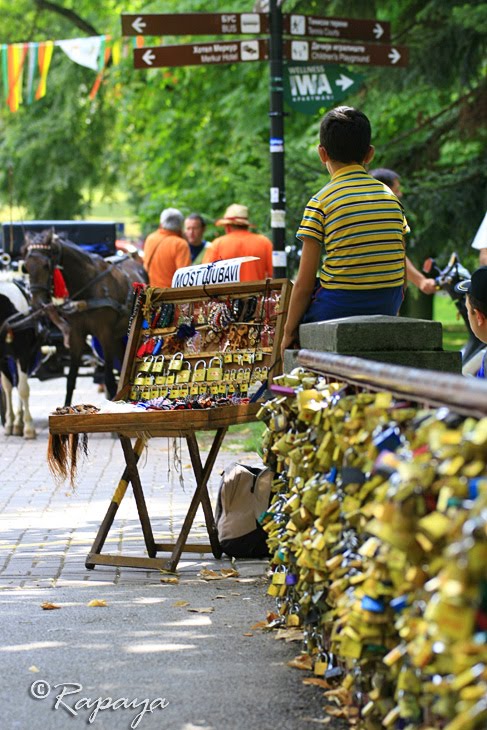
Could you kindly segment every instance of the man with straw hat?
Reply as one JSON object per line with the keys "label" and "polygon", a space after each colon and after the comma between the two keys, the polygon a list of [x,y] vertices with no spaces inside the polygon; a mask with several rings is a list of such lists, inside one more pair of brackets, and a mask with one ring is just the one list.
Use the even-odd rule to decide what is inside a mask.
{"label": "man with straw hat", "polygon": [[248,207],[237,204],[231,204],[226,210],[223,218],[216,221],[215,226],[225,226],[225,235],[217,238],[207,247],[203,259],[203,264],[234,258],[248,256],[258,257],[257,260],[243,263],[241,267],[240,281],[249,281],[264,280],[272,277],[273,270],[272,263],[272,243],[267,237],[249,231]]}

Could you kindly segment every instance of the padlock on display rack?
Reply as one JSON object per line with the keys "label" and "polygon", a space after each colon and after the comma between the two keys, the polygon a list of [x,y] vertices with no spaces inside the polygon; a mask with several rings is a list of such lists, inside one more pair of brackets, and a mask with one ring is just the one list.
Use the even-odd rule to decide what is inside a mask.
{"label": "padlock on display rack", "polygon": [[[221,357],[213,356],[210,360],[208,364],[207,377],[207,381],[210,382],[219,381],[223,379],[223,365]],[[217,363],[216,365],[213,363]]]}
{"label": "padlock on display rack", "polygon": [[200,383],[206,381],[206,360],[200,359],[195,363],[193,371],[193,376],[192,378],[193,382]]}

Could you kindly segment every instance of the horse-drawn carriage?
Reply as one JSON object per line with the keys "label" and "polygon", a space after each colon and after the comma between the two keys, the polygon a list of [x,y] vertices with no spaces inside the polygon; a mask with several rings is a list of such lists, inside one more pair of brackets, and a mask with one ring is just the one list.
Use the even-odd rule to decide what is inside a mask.
{"label": "horse-drawn carriage", "polygon": [[[115,252],[116,224],[98,224],[78,222],[34,222],[8,225],[3,227],[4,264],[7,253],[17,265],[17,281],[24,276],[28,277],[29,312],[12,312],[0,297],[0,364],[4,397],[9,387],[5,380],[9,375],[5,355],[10,354],[10,375],[14,358],[19,382],[26,367],[32,368],[35,359],[25,353],[25,333],[29,331],[35,335],[29,347],[39,350],[41,345],[56,356],[44,363],[44,370],[34,370],[40,378],[64,374],[66,355],[70,354],[65,404],[70,404],[75,385],[78,370],[87,351],[87,336],[95,338],[103,355],[103,372],[105,385],[110,398],[117,392],[113,365],[122,361],[124,345],[123,338],[127,332],[133,297],[133,282],[146,282],[145,274],[141,262],[129,256],[112,256],[105,258],[93,251],[96,236],[104,254]],[[20,428],[8,423],[12,418],[11,403],[6,406],[6,427],[17,433]],[[61,294],[63,300],[52,299],[55,294]],[[28,408],[21,396],[21,407]],[[78,239],[74,243],[68,236]]]}

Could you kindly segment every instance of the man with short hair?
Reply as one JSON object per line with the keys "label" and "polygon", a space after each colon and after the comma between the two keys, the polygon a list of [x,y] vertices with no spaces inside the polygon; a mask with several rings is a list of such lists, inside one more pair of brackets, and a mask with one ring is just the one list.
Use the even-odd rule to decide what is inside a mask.
{"label": "man with short hair", "polygon": [[173,276],[176,270],[191,265],[191,258],[189,246],[183,235],[184,216],[178,209],[168,208],[163,210],[160,216],[160,225],[158,230],[148,235],[144,245],[144,267],[148,274],[150,286],[160,288],[171,287]]}
{"label": "man with short hair", "polygon": [[205,219],[199,213],[191,213],[185,220],[185,234],[190,250],[192,265],[197,265],[202,263],[203,257],[205,252],[205,248],[209,243],[204,239],[204,235],[206,224]]}
{"label": "man with short hair", "polygon": [[203,263],[208,263],[240,257],[249,256],[259,257],[254,261],[245,262],[241,265],[240,276],[240,281],[254,281],[272,278],[273,273],[272,260],[272,242],[265,236],[251,232],[247,206],[232,204],[226,210],[223,218],[216,221],[215,225],[225,227],[225,235],[217,238],[207,247],[203,259]]}

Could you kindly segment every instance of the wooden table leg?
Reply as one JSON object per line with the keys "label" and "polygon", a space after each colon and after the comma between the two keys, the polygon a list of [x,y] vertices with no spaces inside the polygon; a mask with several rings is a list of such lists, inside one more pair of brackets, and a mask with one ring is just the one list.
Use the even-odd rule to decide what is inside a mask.
{"label": "wooden table leg", "polygon": [[214,464],[224,438],[228,430],[226,427],[218,429],[213,441],[210,451],[203,467],[199,449],[195,434],[193,433],[187,436],[187,440],[188,448],[197,484],[201,484],[201,502],[204,513],[207,529],[214,557],[218,559],[221,558],[222,552],[219,540],[213,512],[208,492],[207,485],[213,469]]}
{"label": "wooden table leg", "polygon": [[204,511],[206,523],[213,554],[217,557],[221,557],[221,549],[219,544],[212,510],[206,486],[227,429],[226,427],[217,430],[217,431],[203,468],[196,438],[193,432],[186,436],[190,455],[196,480],[196,488],[189,507],[180,532],[173,549],[170,560],[171,570],[175,571],[182,553],[199,505],[201,503]]}
{"label": "wooden table leg", "polygon": [[[105,516],[101,524],[85,563],[86,568],[93,570],[96,564],[90,561],[90,556],[100,554],[112,525],[119,507],[125,495],[130,479],[128,466],[126,466],[115,491]],[[137,438],[133,451],[135,463],[138,462],[148,439],[146,438]]]}
{"label": "wooden table leg", "polygon": [[157,552],[154,538],[145,500],[139,474],[137,467],[137,462],[129,437],[119,434],[119,438],[123,449],[128,470],[129,479],[132,485],[134,495],[145,542],[149,557],[154,558]]}

